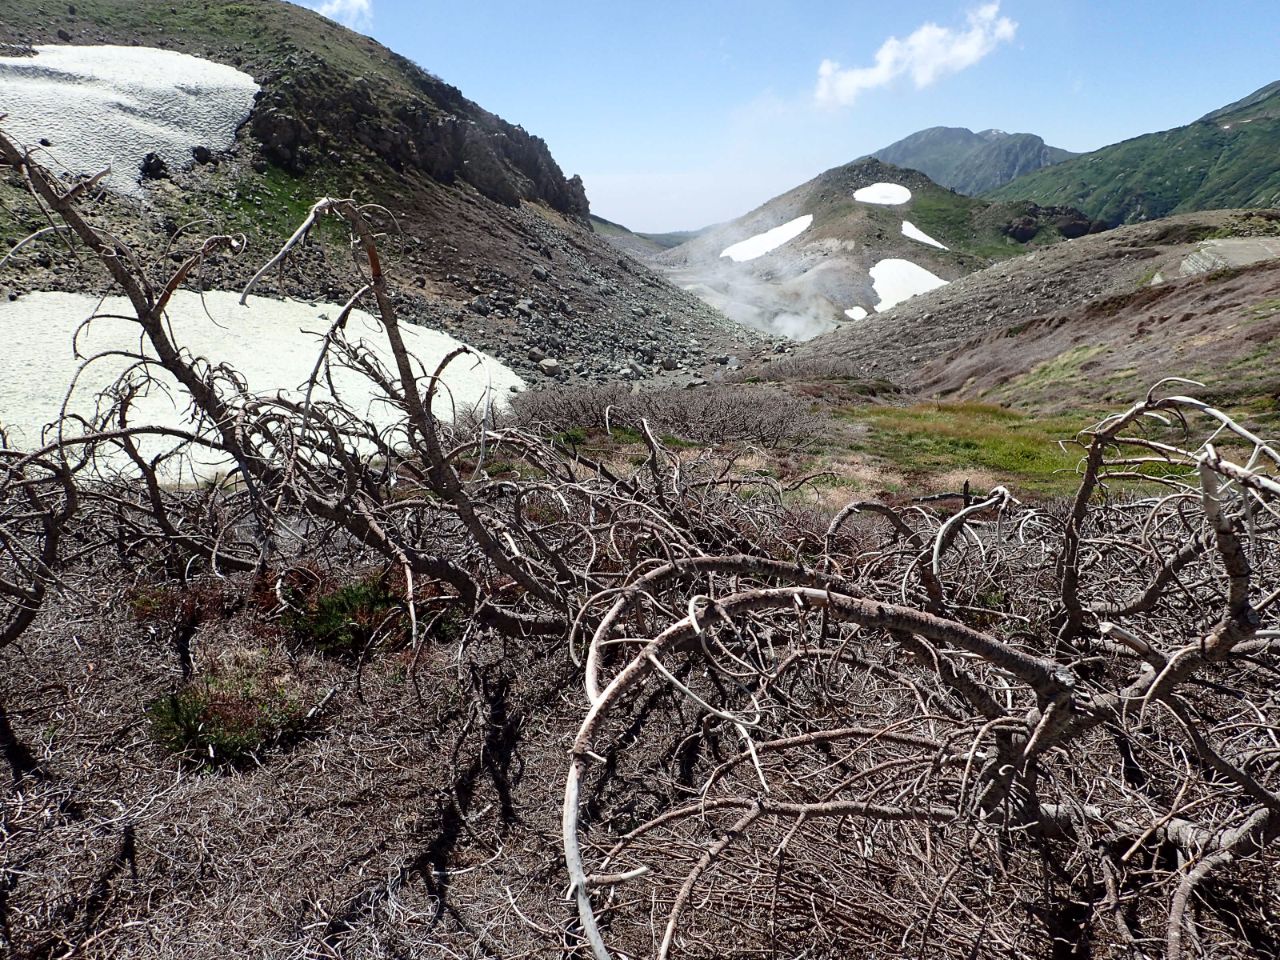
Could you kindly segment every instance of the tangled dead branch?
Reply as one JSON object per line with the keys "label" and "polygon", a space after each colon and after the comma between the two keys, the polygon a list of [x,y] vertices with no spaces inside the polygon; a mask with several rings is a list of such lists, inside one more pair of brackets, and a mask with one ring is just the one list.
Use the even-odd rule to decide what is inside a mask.
{"label": "tangled dead branch", "polygon": [[[1007,489],[901,505],[854,501],[823,525],[794,510],[776,482],[738,475],[728,458],[662,443],[678,413],[633,403],[630,422],[647,454],[627,469],[596,461],[534,423],[609,415],[581,399],[532,401],[525,418],[501,427],[483,412],[452,424],[436,415],[443,374],[466,350],[427,370],[405,348],[376,241],[383,212],[340,198],[317,202],[281,258],[324,216],[346,224],[360,267],[355,296],[317,345],[317,363],[300,399],[252,393],[236,372],[185,352],[164,322],[166,302],[205,258],[235,251],[229,236],[202,242],[174,273],[157,280],[80,209],[81,200],[0,135],[0,153],[128,294],[145,348],[92,419],[65,419],[39,450],[0,449],[2,641],[17,639],[86,553],[102,549],[176,579],[243,575],[288,608],[288,573],[322,556],[396,573],[415,659],[450,614],[458,648],[487,646],[564,663],[581,681],[576,722],[546,735],[548,752],[572,743],[560,815],[562,861],[504,875],[503,896],[456,926],[487,954],[646,956],[1088,957],[1268,956],[1280,953],[1276,840],[1280,835],[1280,705],[1276,691],[1280,451],[1227,414],[1159,383],[1143,401],[1081,434],[1080,492],[1067,506],[1022,505]],[[451,868],[428,856],[339,908],[313,902],[311,931],[288,942],[302,956],[354,956],[440,915]],[[145,903],[47,940],[53,915],[13,880],[3,937],[84,952],[148,921]],[[458,750],[479,735],[482,761],[510,734],[505,705],[482,678],[472,706],[451,713]],[[382,431],[337,396],[313,391],[335,365],[358,371],[401,419]],[[189,429],[162,431],[133,417],[134,398],[161,381],[181,388],[193,411]],[[345,313],[370,298],[395,363],[345,336]],[[174,484],[197,450],[227,464],[211,483]],[[475,837],[486,858],[457,872],[498,869],[505,846]],[[568,905],[536,899],[552,879],[565,881]],[[457,760],[448,803],[463,810],[463,762]],[[424,900],[406,893],[412,875],[430,878]],[[741,426],[742,406],[727,405],[724,422]]]}

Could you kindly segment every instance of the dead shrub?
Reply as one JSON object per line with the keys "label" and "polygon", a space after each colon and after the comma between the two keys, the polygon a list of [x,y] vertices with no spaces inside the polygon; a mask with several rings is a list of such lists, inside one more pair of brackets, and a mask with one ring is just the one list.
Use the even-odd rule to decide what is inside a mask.
{"label": "dead shrub", "polygon": [[624,439],[640,441],[643,422],[659,437],[706,445],[746,442],[775,446],[801,442],[815,435],[816,422],[807,405],[783,392],[766,388],[726,384],[691,390],[666,389],[632,394],[625,385],[613,384],[572,390],[554,389],[523,394],[513,400],[512,413],[516,425],[572,436],[574,431],[624,430]]}

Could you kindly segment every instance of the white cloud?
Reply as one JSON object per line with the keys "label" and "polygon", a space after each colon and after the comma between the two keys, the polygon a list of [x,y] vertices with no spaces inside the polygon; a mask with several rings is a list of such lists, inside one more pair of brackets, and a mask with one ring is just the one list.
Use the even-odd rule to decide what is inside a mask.
{"label": "white cloud", "polygon": [[886,85],[901,75],[909,74],[918,89],[928,86],[944,75],[960,71],[980,61],[1000,45],[1013,39],[1017,29],[1017,22],[999,15],[999,2],[992,2],[970,11],[967,16],[967,26],[962,29],[945,28],[931,22],[925,23],[903,40],[891,36],[877,51],[873,66],[845,68],[833,60],[824,60],[819,67],[815,99],[823,106],[849,106],[861,92]]}
{"label": "white cloud", "polygon": [[373,0],[301,0],[302,4],[318,12],[322,15],[352,28],[365,28],[371,25],[373,17]]}

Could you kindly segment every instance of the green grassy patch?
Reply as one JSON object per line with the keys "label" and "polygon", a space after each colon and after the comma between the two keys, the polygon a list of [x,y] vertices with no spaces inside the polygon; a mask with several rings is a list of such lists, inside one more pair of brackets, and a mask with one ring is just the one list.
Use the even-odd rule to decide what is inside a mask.
{"label": "green grassy patch", "polygon": [[1261,318],[1269,317],[1280,311],[1280,298],[1269,298],[1258,303],[1249,308],[1251,313],[1256,317]]}
{"label": "green grassy patch", "polygon": [[1071,415],[1036,419],[1001,406],[977,403],[930,403],[904,407],[861,407],[843,414],[868,426],[867,435],[856,445],[859,453],[884,460],[918,484],[934,477],[972,469],[995,475],[1017,491],[1047,497],[1070,495],[1078,485],[1075,470],[1081,451],[1069,445],[1065,451],[1058,442],[1072,440],[1080,429],[1092,422],[1087,415]]}
{"label": "green grassy patch", "polygon": [[996,392],[998,396],[1034,395],[1050,389],[1067,387],[1079,381],[1082,376],[1082,368],[1085,363],[1107,352],[1110,348],[1103,346],[1078,346],[1065,351],[1057,356],[1038,364],[1026,373],[1019,376]]}
{"label": "green grassy patch", "polygon": [[[334,173],[323,167],[313,169],[303,176],[295,176],[271,164],[263,175],[252,175],[236,180],[228,178],[215,181],[216,191],[213,196],[214,209],[210,211],[222,231],[271,238],[286,238],[302,223],[313,204],[323,196],[349,195],[350,183],[344,188],[338,184]],[[331,217],[319,222],[315,232],[316,236],[329,242],[341,242],[346,236],[343,226]]]}

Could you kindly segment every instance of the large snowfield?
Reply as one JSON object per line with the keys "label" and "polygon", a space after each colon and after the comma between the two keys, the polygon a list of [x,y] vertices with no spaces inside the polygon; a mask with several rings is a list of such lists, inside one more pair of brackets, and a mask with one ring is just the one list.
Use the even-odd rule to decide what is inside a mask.
{"label": "large snowfield", "polygon": [[880,182],[859,189],[854,192],[854,201],[879,205],[899,205],[909,202],[913,194],[907,187],[896,184]]}
{"label": "large snowfield", "polygon": [[755,259],[779,247],[803,233],[812,223],[813,215],[805,215],[734,244],[724,249],[720,256],[727,257],[736,262],[743,262]]}
{"label": "large snowfield", "polygon": [[214,152],[229,147],[240,124],[247,118],[259,88],[251,76],[228,66],[185,54],[145,47],[56,45],[35,47],[35,56],[0,56],[0,114],[8,114],[3,123],[9,135],[27,147],[36,148],[46,139],[51,145],[39,155],[47,165],[75,174],[96,174],[110,165],[112,171],[104,184],[119,193],[140,195],[139,169],[146,154],[156,152],[172,168],[191,163],[193,147],[203,146]]}
{"label": "large snowfield", "polygon": [[878,262],[870,271],[875,291],[880,299],[875,308],[877,312],[885,311],[909,298],[947,284],[947,282],[924,268],[907,260],[890,258]]}
{"label": "large snowfield", "polygon": [[[103,314],[80,333],[77,347],[82,358],[110,350],[139,353],[140,331],[135,322],[104,315],[131,316],[126,298],[39,291],[0,305],[0,341],[3,345],[3,375],[0,379],[0,422],[10,434],[10,443],[30,447],[39,442],[42,428],[56,418],[82,360],[77,358],[72,344],[77,329],[91,314]],[[300,398],[317,360],[321,340],[341,311],[340,305],[251,297],[242,308],[235,293],[178,291],[167,310],[175,342],[193,355],[228,364],[242,375],[253,393]],[[433,410],[441,419],[452,419],[456,410],[481,404],[488,396],[498,405],[524,381],[495,359],[464,355],[448,366]],[[364,377],[333,365],[333,385],[350,409],[384,427],[401,419]],[[168,392],[154,387],[134,405],[134,424],[179,427],[188,424],[186,394],[164,374]],[[68,403],[68,411],[89,414],[94,411],[94,397],[131,363],[126,357],[108,356],[94,362],[82,373]],[[445,333],[402,323],[403,340],[428,374],[442,357],[462,344]],[[380,324],[369,314],[356,309],[349,318],[344,331],[349,342],[363,341],[388,368],[395,368]],[[312,398],[327,399],[330,395],[322,380]],[[213,463],[210,473],[226,465]]]}

